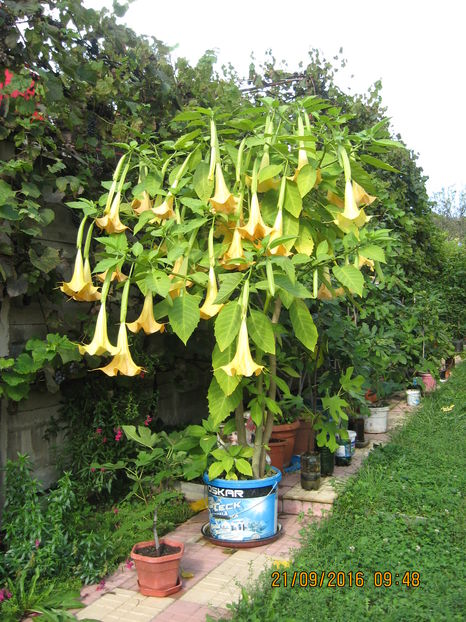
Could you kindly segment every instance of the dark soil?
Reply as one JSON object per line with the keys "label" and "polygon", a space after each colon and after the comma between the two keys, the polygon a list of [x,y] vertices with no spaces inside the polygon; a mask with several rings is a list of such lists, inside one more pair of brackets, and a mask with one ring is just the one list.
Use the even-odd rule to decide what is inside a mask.
{"label": "dark soil", "polygon": [[176,547],[163,543],[162,543],[158,551],[154,545],[145,546],[138,549],[136,551],[137,554],[149,557],[161,557],[176,554],[181,550],[180,547]]}

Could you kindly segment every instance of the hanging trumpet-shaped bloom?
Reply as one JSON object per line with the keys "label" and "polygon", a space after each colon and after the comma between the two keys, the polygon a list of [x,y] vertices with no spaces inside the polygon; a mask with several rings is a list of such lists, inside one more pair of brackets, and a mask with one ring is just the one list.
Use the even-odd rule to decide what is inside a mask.
{"label": "hanging trumpet-shaped bloom", "polygon": [[128,344],[127,338],[126,323],[121,321],[119,330],[117,346],[117,351],[114,357],[106,367],[96,368],[109,376],[115,376],[119,373],[125,376],[135,376],[141,373],[143,370],[140,366],[136,365],[132,359]]}
{"label": "hanging trumpet-shaped bloom", "polygon": [[249,263],[241,263],[239,264],[230,262],[230,260],[237,259],[245,259],[245,257],[242,245],[242,240],[239,228],[235,228],[230,246],[223,256],[221,261],[224,268],[228,270],[238,270],[240,271],[245,270],[249,267]]}
{"label": "hanging trumpet-shaped bloom", "polygon": [[373,273],[374,270],[374,261],[363,256],[364,255],[359,255],[358,258],[358,267],[360,268],[366,265],[367,265]]}
{"label": "hanging trumpet-shaped bloom", "polygon": [[117,233],[121,233],[129,228],[121,223],[119,212],[121,200],[121,193],[119,190],[115,195],[109,212],[100,218],[96,219],[96,223],[100,229],[104,229],[108,234]]}
{"label": "hanging trumpet-shaped bloom", "polygon": [[174,199],[173,195],[168,194],[165,200],[159,206],[150,208],[156,217],[163,220],[168,219],[175,218],[175,213],[173,209],[173,205]]}
{"label": "hanging trumpet-shaped bloom", "polygon": [[96,301],[101,299],[101,295],[98,288],[93,285],[89,259],[88,256],[84,261],[84,279],[86,283],[83,289],[82,289],[73,296],[74,300],[89,302]]}
{"label": "hanging trumpet-shaped bloom", "polygon": [[242,237],[252,241],[263,238],[272,232],[272,228],[268,227],[264,222],[260,210],[260,206],[257,194],[254,192],[251,199],[251,205],[248,223],[245,226],[237,228]]}
{"label": "hanging trumpet-shaped bloom", "polygon": [[360,185],[353,181],[352,184],[354,197],[357,205],[359,207],[372,204],[376,199],[377,197],[369,195]]}
{"label": "hanging trumpet-shaped bloom", "polygon": [[[110,281],[114,281],[115,280],[119,283],[126,281],[128,277],[120,271],[121,270],[117,267],[112,273]],[[102,273],[98,273],[96,276],[99,281],[104,282],[108,273],[108,269],[106,271]]]}
{"label": "hanging trumpet-shaped bloom", "polygon": [[[323,282],[319,288],[317,295],[318,300],[332,300],[340,296],[344,295],[345,292],[343,287],[335,288],[331,291]],[[324,276],[327,282],[331,283],[330,273],[328,268],[324,268]]]}
{"label": "hanging trumpet-shaped bloom", "polygon": [[105,302],[101,304],[101,305],[97,319],[93,338],[90,344],[84,345],[79,344],[78,347],[81,355],[87,354],[92,355],[102,355],[108,353],[112,355],[116,354],[118,348],[112,345],[109,340],[107,333],[107,320]]}
{"label": "hanging trumpet-shaped bloom", "polygon": [[135,333],[142,329],[146,335],[153,334],[159,332],[163,333],[165,329],[164,325],[157,322],[154,317],[153,306],[153,296],[151,292],[146,294],[143,308],[139,317],[133,322],[126,324],[129,330]]}
{"label": "hanging trumpet-shaped bloom", "polygon": [[224,304],[213,304],[218,294],[217,282],[215,275],[214,268],[211,266],[209,270],[209,276],[207,288],[206,297],[203,304],[200,308],[200,315],[202,319],[209,319],[217,315],[222,308]]}
{"label": "hanging trumpet-shaped bloom", "polygon": [[234,357],[230,363],[219,368],[225,371],[228,376],[247,376],[258,375],[263,371],[263,366],[257,364],[252,358],[250,351],[246,319],[245,316],[242,320],[237,343],[237,348]]}
{"label": "hanging trumpet-shaped bloom", "polygon": [[351,180],[347,180],[345,183],[344,211],[342,215],[345,218],[349,220],[355,220],[359,216],[360,212],[356,203],[356,201]]}
{"label": "hanging trumpet-shaped bloom", "polygon": [[268,254],[273,255],[288,256],[291,254],[282,243],[270,249],[270,244],[275,240],[283,236],[283,213],[281,208],[279,208],[270,236]]}
{"label": "hanging trumpet-shaped bloom", "polygon": [[233,213],[237,208],[238,204],[238,200],[228,189],[226,185],[220,163],[216,163],[215,170],[215,191],[214,196],[209,199],[213,213],[220,213],[218,212],[229,214]]}
{"label": "hanging trumpet-shaped bloom", "polygon": [[188,281],[182,276],[186,276],[187,271],[187,267],[184,256],[181,256],[175,261],[172,272],[168,277],[173,282],[170,286],[169,293],[170,297],[173,299],[179,296],[180,292],[184,287],[188,287],[192,286],[192,281]]}
{"label": "hanging trumpet-shaped bloom", "polygon": [[139,215],[144,212],[150,210],[152,207],[152,202],[149,195],[147,191],[143,191],[141,199],[133,199],[131,206],[135,212]]}
{"label": "hanging trumpet-shaped bloom", "polygon": [[92,280],[89,273],[89,277],[87,280],[84,270],[84,266],[81,248],[78,248],[76,255],[73,274],[71,280],[68,282],[63,282],[60,288],[67,295],[77,300],[80,300],[79,294],[89,290],[89,285],[92,286]]}

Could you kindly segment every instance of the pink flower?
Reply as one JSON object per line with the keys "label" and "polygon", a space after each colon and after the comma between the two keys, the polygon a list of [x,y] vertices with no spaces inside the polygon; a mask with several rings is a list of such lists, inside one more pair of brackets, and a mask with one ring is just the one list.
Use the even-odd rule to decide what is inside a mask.
{"label": "pink flower", "polygon": [[92,471],[93,473],[97,470],[93,467],[91,467],[90,471],[91,469],[91,473]]}
{"label": "pink flower", "polygon": [[105,436],[102,440],[103,443],[106,443],[107,442],[107,438]]}
{"label": "pink flower", "polygon": [[105,467],[101,467],[100,471],[103,472],[105,472]]}
{"label": "pink flower", "polygon": [[146,418],[145,422],[144,420],[144,425],[147,426],[149,425],[152,420],[152,418],[148,415]]}
{"label": "pink flower", "polygon": [[40,545],[40,540],[38,539],[35,540],[35,545],[36,549],[38,549]]}
{"label": "pink flower", "polygon": [[97,591],[103,590],[105,587],[105,581],[103,578],[99,583],[96,589],[97,589]]}
{"label": "pink flower", "polygon": [[114,514],[118,514],[119,510],[118,507],[113,507],[113,509],[112,507]]}
{"label": "pink flower", "polygon": [[127,559],[125,563],[125,567],[128,569],[132,569],[134,565],[134,562],[128,559]]}
{"label": "pink flower", "polygon": [[99,436],[102,432],[102,427],[101,429],[100,427],[96,429],[96,432]]}

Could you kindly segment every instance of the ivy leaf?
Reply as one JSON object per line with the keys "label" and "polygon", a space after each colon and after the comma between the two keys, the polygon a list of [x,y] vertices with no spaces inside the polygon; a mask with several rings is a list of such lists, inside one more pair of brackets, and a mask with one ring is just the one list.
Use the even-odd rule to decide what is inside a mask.
{"label": "ivy leaf", "polygon": [[250,314],[247,319],[247,325],[249,334],[256,345],[263,351],[271,354],[275,354],[275,343],[272,325],[269,319],[261,311],[255,310],[251,310]]}
{"label": "ivy leaf", "polygon": [[171,326],[176,335],[182,340],[185,345],[200,321],[199,301],[199,297],[191,295],[186,292],[173,300],[173,305],[168,310],[168,315]]}
{"label": "ivy leaf", "polygon": [[57,249],[47,246],[39,257],[33,248],[29,248],[29,257],[31,262],[33,266],[37,268],[42,272],[47,273],[54,269],[60,262],[59,252]]}
{"label": "ivy leaf", "polygon": [[306,348],[313,351],[316,345],[318,336],[317,330],[309,310],[303,300],[295,299],[289,309],[291,322],[296,336]]}
{"label": "ivy leaf", "polygon": [[235,300],[226,304],[219,313],[215,322],[215,336],[219,347],[221,351],[225,350],[233,341],[236,337],[239,331],[241,323],[241,308],[237,301]]}
{"label": "ivy leaf", "polygon": [[355,293],[362,297],[364,282],[364,276],[354,265],[346,265],[342,267],[335,265],[332,269],[334,275],[341,284],[348,288],[350,292]]}

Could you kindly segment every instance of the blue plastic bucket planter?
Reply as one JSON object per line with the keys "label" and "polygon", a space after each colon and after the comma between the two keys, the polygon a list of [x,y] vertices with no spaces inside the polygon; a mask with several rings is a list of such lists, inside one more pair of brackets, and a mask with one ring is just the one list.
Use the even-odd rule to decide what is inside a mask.
{"label": "blue plastic bucket planter", "polygon": [[212,538],[218,540],[236,542],[258,541],[272,537],[277,533],[278,525],[278,484],[283,476],[280,471],[273,467],[274,475],[258,480],[246,480],[242,481],[219,479],[209,480],[206,472],[203,477],[204,481],[207,486],[210,532]]}

